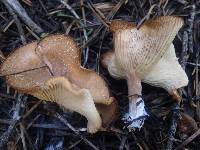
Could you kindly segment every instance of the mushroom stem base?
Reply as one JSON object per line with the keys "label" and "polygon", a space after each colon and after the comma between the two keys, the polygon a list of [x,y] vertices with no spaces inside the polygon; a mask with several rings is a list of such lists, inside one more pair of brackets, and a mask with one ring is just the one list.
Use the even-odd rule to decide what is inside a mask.
{"label": "mushroom stem base", "polygon": [[137,96],[133,96],[129,101],[129,112],[125,114],[125,117],[124,115],[123,121],[127,124],[128,124],[127,128],[131,130],[135,130],[133,129],[138,128],[140,129],[143,126],[144,122],[144,121],[148,115],[147,111],[146,113],[144,102],[142,98]]}

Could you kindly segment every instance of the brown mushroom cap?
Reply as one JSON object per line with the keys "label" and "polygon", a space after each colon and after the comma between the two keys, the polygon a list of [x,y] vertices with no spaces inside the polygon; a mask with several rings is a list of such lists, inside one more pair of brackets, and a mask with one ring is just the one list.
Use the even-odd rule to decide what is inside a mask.
{"label": "brown mushroom cap", "polygon": [[[104,104],[108,105],[114,101],[110,97],[108,89],[106,84],[104,80],[98,75],[95,72],[81,67],[80,58],[80,50],[74,41],[70,37],[60,34],[48,36],[42,40],[31,43],[18,49],[11,55],[6,59],[2,65],[0,70],[1,74],[6,76],[7,82],[9,85],[19,91],[33,95],[41,99],[46,100],[55,101],[66,108],[80,113],[85,116],[88,120],[88,128],[90,133],[96,132],[100,126],[101,122],[99,120],[98,113],[95,106],[91,102],[91,97],[92,97],[92,102]],[[71,92],[73,96],[71,96],[74,104],[77,108],[71,106],[67,103],[70,101],[69,97],[65,97],[66,101],[63,100],[62,95],[63,93],[57,91],[57,86],[60,86],[59,90],[65,92],[60,89],[61,87],[67,91]],[[79,98],[85,99],[82,103],[75,100]],[[91,105],[82,105],[89,102]],[[78,92],[78,91],[82,90],[83,88],[85,92]],[[84,93],[91,96],[88,96],[84,97]],[[46,88],[50,91],[46,93]],[[93,113],[89,116],[88,113]],[[77,91],[79,94],[73,92]],[[57,79],[59,77],[64,77],[62,78]],[[55,94],[57,92],[60,94]]]}
{"label": "brown mushroom cap", "polygon": [[128,29],[132,29],[136,27],[136,24],[135,24],[131,22],[119,20],[112,20],[110,26],[110,30],[115,33],[116,31]]}
{"label": "brown mushroom cap", "polygon": [[[10,55],[2,65],[0,71],[2,75],[8,75],[10,76],[6,76],[8,84],[12,87],[22,92],[31,93],[37,86],[41,86],[45,82],[52,76],[65,76],[73,83],[77,85],[82,88],[86,88],[90,89],[91,93],[95,100],[99,101],[103,101],[105,99],[109,99],[109,94],[108,89],[104,80],[98,75],[95,72],[81,67],[80,60],[80,49],[73,40],[69,37],[61,34],[52,35],[45,38],[40,41],[33,42],[16,50],[12,55]],[[35,68],[41,68],[39,69],[33,69]],[[16,74],[14,75],[9,75],[10,74]]]}
{"label": "brown mushroom cap", "polygon": [[[45,82],[52,76],[51,74],[51,70],[54,76],[59,75],[65,75],[67,71],[70,67],[79,66],[80,64],[80,54],[79,49],[76,45],[72,39],[67,36],[61,35],[55,35],[53,36],[49,36],[38,42],[38,41],[28,44],[18,49],[5,60],[1,67],[0,71],[2,75],[7,75],[7,83],[12,87],[20,91],[29,93],[34,90],[37,86],[41,86]],[[47,62],[48,60],[51,66],[48,66]],[[40,69],[34,69],[38,67]],[[15,74],[13,75],[9,75],[10,74]]]}
{"label": "brown mushroom cap", "polygon": [[[28,92],[32,91],[35,87],[39,86],[45,82],[51,75],[46,67],[45,68],[41,68],[41,67],[46,65],[39,59],[34,50],[37,44],[37,42],[33,42],[18,49],[5,60],[1,67],[1,74],[4,75],[8,75],[10,76],[6,76],[7,82],[7,84],[16,89],[23,92]],[[24,71],[33,69],[35,68],[40,68],[31,71],[23,72]],[[10,75],[10,74],[14,74],[15,75]]]}
{"label": "brown mushroom cap", "polygon": [[41,40],[35,50],[38,55],[41,59],[45,61],[42,57],[46,57],[50,62],[52,66],[52,71],[54,75],[61,75],[66,73],[72,68],[76,67],[76,66],[80,67],[81,64],[80,59],[81,59],[80,54],[80,49],[74,41],[68,36],[66,36],[62,34],[58,34],[56,35],[52,35],[45,38]]}

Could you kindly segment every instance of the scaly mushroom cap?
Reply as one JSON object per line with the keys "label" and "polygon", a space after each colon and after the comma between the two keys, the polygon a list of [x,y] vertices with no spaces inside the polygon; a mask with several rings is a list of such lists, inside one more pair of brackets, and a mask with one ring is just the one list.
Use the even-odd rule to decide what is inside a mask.
{"label": "scaly mushroom cap", "polygon": [[132,29],[136,27],[136,24],[135,24],[131,22],[119,20],[112,20],[110,26],[110,30],[115,33],[117,31],[128,29]]}
{"label": "scaly mushroom cap", "polygon": [[[112,103],[114,99],[110,98],[108,89],[104,80],[98,75],[95,72],[81,67],[80,58],[80,50],[74,41],[70,37],[60,34],[49,36],[39,41],[36,41],[18,49],[5,60],[2,65],[0,70],[1,74],[6,76],[7,82],[9,85],[19,91],[30,94],[44,100],[55,101],[66,108],[80,113],[85,116],[88,120],[88,131],[92,133],[96,132],[101,125],[101,120],[94,104],[94,102],[108,105]],[[81,98],[84,101],[80,101]]]}
{"label": "scaly mushroom cap", "polygon": [[121,67],[129,74],[134,71],[137,73],[138,77],[143,78],[146,73],[150,71],[151,67],[159,61],[166,51],[167,48],[169,47],[178,31],[181,27],[184,21],[180,17],[164,16],[165,17],[160,17],[154,20],[148,20],[138,29],[134,25],[131,25],[135,27],[130,28],[130,23],[127,25],[129,29],[119,28],[123,25],[120,24],[126,24],[126,22],[120,23],[115,21],[112,26],[114,31],[114,39],[115,55],[118,62]]}
{"label": "scaly mushroom cap", "polygon": [[[45,82],[51,75],[47,68],[42,66],[46,66],[43,63],[35,53],[35,48],[37,44],[37,42],[33,42],[18,49],[10,56],[4,61],[1,67],[1,74],[4,75],[8,75],[10,76],[6,76],[7,84],[12,87],[20,91],[25,92],[29,92],[33,90],[36,86],[39,86]],[[39,68],[31,71],[23,72],[24,71],[34,69],[35,68]]]}
{"label": "scaly mushroom cap", "polygon": [[[37,41],[26,45],[18,49],[11,55],[10,55],[2,65],[0,71],[2,75],[8,75],[10,76],[6,76],[8,84],[12,87],[22,92],[31,93],[37,86],[41,86],[45,82],[52,76],[65,76],[73,83],[82,88],[90,89],[92,95],[94,99],[98,101],[102,101],[106,98],[109,102],[109,94],[108,89],[104,80],[98,75],[95,72],[81,67],[80,60],[80,49],[73,40],[69,37],[61,34],[52,35],[45,38],[40,41]],[[11,76],[10,74],[15,74]]]}
{"label": "scaly mushroom cap", "polygon": [[[42,85],[52,76],[52,72],[54,76],[59,75],[65,75],[69,68],[73,66],[80,66],[80,53],[78,48],[74,42],[70,37],[62,35],[52,35],[54,36],[49,36],[40,41],[36,41],[32,43],[26,45],[18,49],[5,60],[1,67],[0,71],[2,75],[8,75],[10,76],[6,76],[8,84],[12,87],[20,91],[24,92],[29,93],[34,90],[38,86]],[[10,74],[15,74],[11,76]]]}

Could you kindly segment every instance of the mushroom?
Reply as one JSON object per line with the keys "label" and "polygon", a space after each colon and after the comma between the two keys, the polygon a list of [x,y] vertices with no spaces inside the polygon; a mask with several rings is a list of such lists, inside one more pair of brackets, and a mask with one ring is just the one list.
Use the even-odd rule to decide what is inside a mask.
{"label": "mushroom", "polygon": [[113,98],[113,102],[110,105],[96,104],[97,109],[100,114],[100,115],[102,119],[102,127],[106,129],[110,128],[112,124],[116,121],[119,113],[118,103],[117,103],[116,99]]}
{"label": "mushroom", "polygon": [[144,122],[145,117],[148,115],[145,110],[143,101],[141,97],[142,95],[142,90],[141,81],[155,86],[164,88],[179,101],[180,97],[177,92],[178,88],[186,86],[188,83],[188,79],[186,74],[179,64],[175,54],[175,50],[172,42],[183,23],[182,18],[178,17],[168,16],[164,16],[158,18],[154,20],[149,20],[144,23],[138,30],[135,24],[130,22],[124,21],[115,20],[111,22],[111,26],[110,28],[113,33],[114,43],[114,51],[110,51],[104,54],[102,58],[102,63],[108,70],[111,75],[115,78],[122,79],[126,79],[128,84],[129,104],[129,113],[125,114],[124,121],[131,123],[128,127],[132,128],[133,127],[141,128]]}
{"label": "mushroom", "polygon": [[101,127],[102,123],[99,113],[96,108],[94,103],[108,105],[112,103],[114,99],[110,95],[106,84],[104,80],[98,75],[94,71],[83,68],[81,65],[80,49],[73,40],[69,37],[61,34],[55,35],[50,35],[39,41],[36,41],[19,48],[4,61],[2,65],[0,70],[1,74],[6,76],[6,80],[8,85],[21,92],[30,94],[40,99],[49,101],[53,101],[61,105],[65,108],[79,113],[86,117],[88,121],[87,128],[88,132],[94,133]]}

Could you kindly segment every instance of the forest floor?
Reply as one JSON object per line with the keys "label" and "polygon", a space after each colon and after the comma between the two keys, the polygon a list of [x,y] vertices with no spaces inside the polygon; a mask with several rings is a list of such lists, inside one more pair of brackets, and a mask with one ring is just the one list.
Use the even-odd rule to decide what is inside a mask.
{"label": "forest floor", "polygon": [[[0,149],[17,150],[39,149],[50,150],[73,149],[77,150],[81,149],[110,150],[114,149],[125,150],[162,150],[179,149],[200,150],[200,95],[200,73],[199,69],[200,65],[200,1],[198,0],[97,0],[19,0],[20,5],[24,8],[31,20],[28,20],[24,15],[17,12],[8,2],[11,1],[13,6],[18,2],[14,0],[0,0],[0,59],[1,61],[17,48],[28,43],[35,40],[39,40],[43,37],[49,34],[62,33],[69,34],[81,46],[82,54],[82,65],[87,68],[93,69],[105,79],[113,96],[117,99],[120,107],[120,115],[109,131],[100,131],[93,135],[83,132],[76,133],[71,129],[78,129],[86,127],[86,119],[78,114],[64,111],[57,105],[53,103],[41,101],[29,95],[17,93],[14,89],[11,89],[6,85],[5,78],[1,75],[0,82]],[[106,69],[101,66],[100,59],[102,54],[113,48],[112,34],[109,30],[109,24],[112,19],[121,19],[134,22],[139,26],[147,20],[164,15],[173,15],[183,17],[185,22],[174,41],[177,56],[180,63],[187,73],[189,80],[188,86],[183,88],[179,91],[182,95],[182,100],[180,104],[174,101],[172,97],[163,89],[150,86],[146,84],[142,84],[143,88],[143,96],[148,112],[150,116],[146,120],[144,126],[139,130],[129,132],[121,118],[128,108],[127,85],[125,80],[116,80],[111,77]]]}

